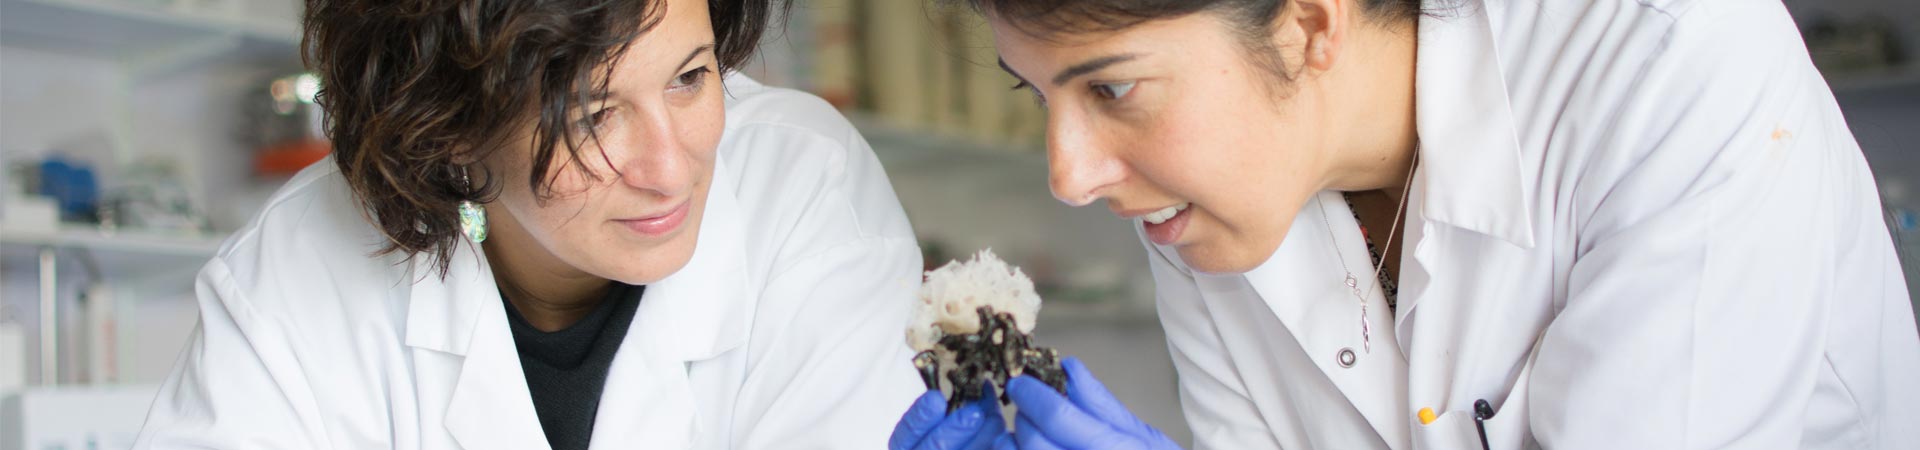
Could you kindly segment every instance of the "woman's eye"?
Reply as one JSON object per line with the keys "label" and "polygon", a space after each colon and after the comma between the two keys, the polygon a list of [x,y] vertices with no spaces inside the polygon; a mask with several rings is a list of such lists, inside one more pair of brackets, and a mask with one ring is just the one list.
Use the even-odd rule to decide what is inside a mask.
{"label": "woman's eye", "polygon": [[1121,82],[1117,83],[1098,83],[1091,86],[1095,94],[1106,99],[1113,100],[1122,98],[1129,93],[1131,89],[1135,86],[1135,82]]}
{"label": "woman's eye", "polygon": [[575,125],[578,128],[584,130],[598,129],[606,122],[611,113],[613,108],[602,108],[579,120]]}
{"label": "woman's eye", "polygon": [[676,77],[669,88],[682,88],[697,85],[704,81],[705,77],[710,71],[709,67],[703,66],[683,73]]}

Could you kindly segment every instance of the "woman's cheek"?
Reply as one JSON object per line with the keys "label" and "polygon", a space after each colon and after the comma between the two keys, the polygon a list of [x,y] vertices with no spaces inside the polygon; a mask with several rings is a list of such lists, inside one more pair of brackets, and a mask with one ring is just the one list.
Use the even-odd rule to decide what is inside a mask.
{"label": "woman's cheek", "polygon": [[695,120],[690,125],[695,128],[692,132],[695,138],[691,148],[700,156],[702,161],[711,161],[724,132],[725,123],[724,100],[718,95],[717,82],[710,85],[708,91],[712,98],[702,103],[701,109],[698,113],[700,120]]}

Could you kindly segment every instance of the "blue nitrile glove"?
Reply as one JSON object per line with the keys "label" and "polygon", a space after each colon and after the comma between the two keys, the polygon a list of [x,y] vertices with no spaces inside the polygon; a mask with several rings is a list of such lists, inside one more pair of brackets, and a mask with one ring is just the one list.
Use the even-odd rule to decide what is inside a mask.
{"label": "blue nitrile glove", "polygon": [[1177,450],[1181,448],[1160,432],[1138,419],[1101,384],[1081,362],[1070,356],[1061,363],[1067,374],[1067,395],[1063,396],[1045,383],[1030,376],[1022,376],[1008,382],[1008,393],[1017,408],[1015,440],[1021,450]]}
{"label": "blue nitrile glove", "polygon": [[888,450],[977,450],[994,448],[996,441],[1003,441],[1008,449],[1012,445],[1012,436],[1007,432],[997,399],[996,391],[988,384],[981,399],[969,403],[947,414],[947,399],[939,390],[931,390],[921,396],[906,412],[897,424],[888,442]]}

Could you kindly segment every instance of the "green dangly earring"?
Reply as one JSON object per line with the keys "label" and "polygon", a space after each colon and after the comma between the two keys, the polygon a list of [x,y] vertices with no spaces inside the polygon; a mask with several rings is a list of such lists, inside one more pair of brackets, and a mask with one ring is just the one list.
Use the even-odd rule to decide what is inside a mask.
{"label": "green dangly earring", "polygon": [[[458,206],[461,229],[466,236],[474,243],[482,243],[487,237],[487,219],[485,210],[479,205],[469,200],[462,200]],[[468,191],[472,191],[471,183],[468,177],[466,166],[461,166],[461,180]]]}

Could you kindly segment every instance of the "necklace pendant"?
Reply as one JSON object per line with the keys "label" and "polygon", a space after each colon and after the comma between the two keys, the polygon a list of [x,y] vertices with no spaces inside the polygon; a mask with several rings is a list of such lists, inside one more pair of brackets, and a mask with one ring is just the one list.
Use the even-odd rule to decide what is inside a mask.
{"label": "necklace pendant", "polygon": [[1368,309],[1364,302],[1361,306],[1361,326],[1363,337],[1363,351],[1370,354],[1370,319],[1367,317]]}

